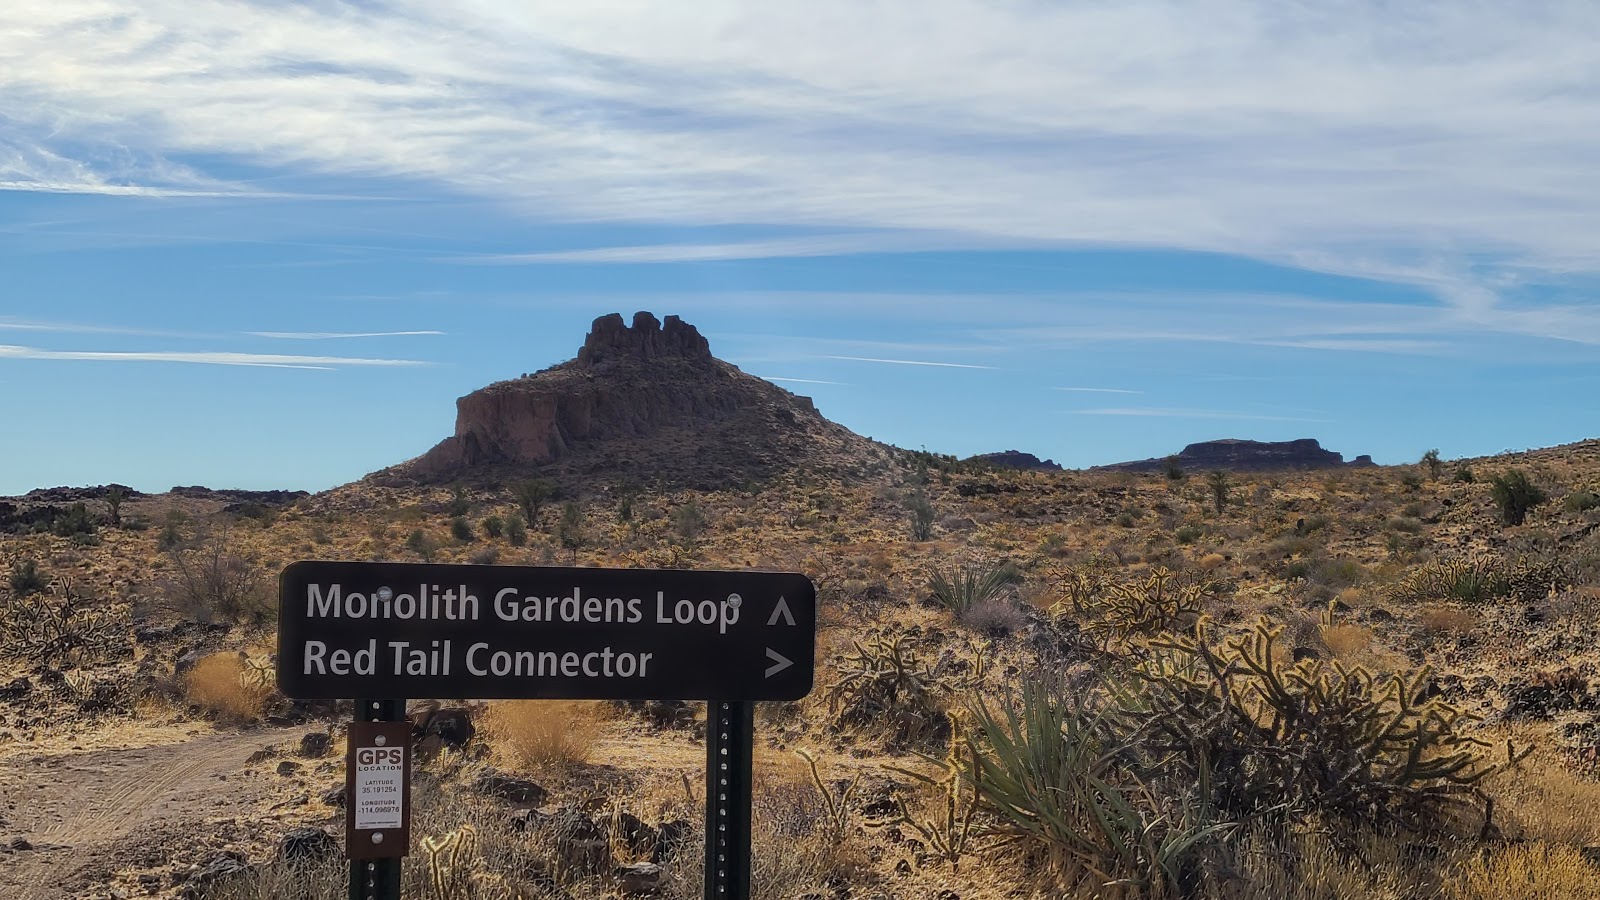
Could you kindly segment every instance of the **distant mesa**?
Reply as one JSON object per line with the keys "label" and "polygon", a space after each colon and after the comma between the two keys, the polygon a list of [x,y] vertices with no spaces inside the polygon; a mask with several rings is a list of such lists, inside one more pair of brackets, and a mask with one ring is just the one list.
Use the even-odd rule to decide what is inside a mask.
{"label": "distant mesa", "polygon": [[1063,467],[1048,459],[1042,460],[1034,454],[1016,450],[1007,450],[973,456],[967,461],[1002,468],[1032,471],[1061,471]]}
{"label": "distant mesa", "polygon": [[494,477],[532,469],[558,476],[625,476],[641,482],[664,479],[685,486],[720,486],[797,467],[838,468],[890,449],[824,419],[809,399],[747,374],[713,356],[708,342],[695,327],[672,315],[661,321],[649,312],[638,312],[629,324],[616,312],[596,319],[575,358],[524,377],[494,383],[458,399],[455,432],[420,457],[368,476],[375,483],[437,483],[464,477]]}
{"label": "distant mesa", "polygon": [[[1324,449],[1316,439],[1307,438],[1280,442],[1266,442],[1236,439],[1215,440],[1190,444],[1176,455],[1178,464],[1185,469],[1200,470],[1258,471],[1366,467],[1375,465],[1369,455],[1361,455],[1349,462],[1344,461],[1342,454]],[[1166,464],[1166,458],[1150,459],[1093,467],[1098,470],[1127,471],[1160,471]]]}

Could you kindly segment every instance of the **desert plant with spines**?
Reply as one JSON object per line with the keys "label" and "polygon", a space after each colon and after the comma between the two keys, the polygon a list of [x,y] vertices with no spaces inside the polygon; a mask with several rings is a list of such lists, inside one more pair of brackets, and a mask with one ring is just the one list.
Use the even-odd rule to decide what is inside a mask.
{"label": "desert plant with spines", "polygon": [[1228,816],[1325,815],[1357,823],[1424,831],[1445,825],[1452,815],[1476,809],[1487,831],[1493,806],[1478,785],[1521,758],[1508,744],[1504,762],[1491,761],[1491,745],[1472,732],[1478,718],[1428,693],[1429,668],[1386,675],[1319,659],[1290,660],[1280,643],[1282,629],[1261,621],[1246,633],[1214,642],[1211,623],[1201,619],[1192,633],[1155,640],[1142,650],[1126,682],[1111,684],[1123,729],[1142,731],[1144,749],[1170,773],[1174,768],[1211,786],[1210,802]]}
{"label": "desert plant with spines", "polygon": [[1021,573],[1009,563],[1002,562],[988,565],[980,564],[959,565],[951,569],[937,569],[929,577],[929,589],[935,601],[958,616],[998,597],[1006,590],[1020,581]]}

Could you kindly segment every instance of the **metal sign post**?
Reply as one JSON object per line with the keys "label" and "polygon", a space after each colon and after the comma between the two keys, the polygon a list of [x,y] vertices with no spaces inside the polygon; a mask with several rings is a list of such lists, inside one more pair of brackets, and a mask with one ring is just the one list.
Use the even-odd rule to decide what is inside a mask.
{"label": "metal sign post", "polygon": [[[811,691],[814,679],[816,592],[806,576],[791,573],[617,569],[307,561],[290,564],[280,578],[278,685],[285,696],[299,699],[380,698],[707,700],[705,900],[749,900],[754,700],[797,700]],[[347,855],[351,861],[350,900],[400,900],[401,862],[409,846],[411,737],[401,699],[357,700],[347,772]]]}
{"label": "metal sign post", "polygon": [[[355,701],[355,711],[348,742],[346,809],[346,848],[350,863],[349,900],[401,900],[402,857],[409,851],[411,741],[411,726],[405,715],[405,699],[374,700],[364,699]],[[364,770],[375,770],[364,779]]]}
{"label": "metal sign post", "polygon": [[704,900],[750,900],[750,890],[754,704],[750,702],[713,702],[708,704],[707,731],[706,831],[704,873]]}

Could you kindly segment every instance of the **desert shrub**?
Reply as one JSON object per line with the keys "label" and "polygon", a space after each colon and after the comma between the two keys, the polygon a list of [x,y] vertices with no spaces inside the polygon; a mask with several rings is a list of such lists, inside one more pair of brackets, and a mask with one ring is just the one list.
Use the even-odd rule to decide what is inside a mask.
{"label": "desert shrub", "polygon": [[1474,471],[1468,466],[1463,465],[1459,467],[1454,474],[1453,481],[1457,483],[1473,483],[1477,480]]}
{"label": "desert shrub", "polygon": [[122,604],[93,603],[77,591],[71,579],[60,578],[46,590],[0,598],[0,657],[49,666],[76,664],[106,659],[125,641],[129,625],[127,609]]}
{"label": "desert shrub", "polygon": [[461,518],[467,516],[471,510],[470,500],[464,487],[458,485],[452,489],[452,496],[447,508],[447,514],[453,518]]}
{"label": "desert shrub", "polygon": [[852,649],[835,659],[839,678],[823,691],[832,718],[839,728],[876,735],[891,747],[926,746],[944,741],[949,736],[949,723],[944,713],[947,704],[962,685],[952,668],[953,656],[943,656],[932,665],[922,657],[915,639],[905,634],[877,634],[852,642]]}
{"label": "desert shrub", "polygon": [[1207,475],[1206,483],[1214,501],[1215,509],[1218,514],[1223,513],[1233,487],[1233,484],[1227,473],[1221,470],[1214,470]]}
{"label": "desert shrub", "polygon": [[1390,589],[1389,596],[1393,601],[1412,603],[1439,601],[1455,601],[1478,603],[1507,598],[1527,602],[1542,598],[1566,585],[1570,581],[1561,563],[1546,560],[1524,559],[1511,564],[1498,557],[1474,556],[1463,558],[1430,561],[1420,566]]}
{"label": "desert shrub", "polygon": [[1175,574],[1164,568],[1157,568],[1142,578],[1125,582],[1116,581],[1102,571],[1069,571],[1058,580],[1064,596],[1050,610],[1052,618],[1061,619],[1071,614],[1081,620],[1085,631],[1124,640],[1137,636],[1147,636],[1190,625],[1201,615],[1204,602],[1218,593],[1219,585],[1209,580],[1196,580]]}
{"label": "desert shrub", "polygon": [[466,543],[474,540],[474,533],[472,528],[468,521],[463,517],[457,517],[451,519],[451,534],[452,538],[459,542]]}
{"label": "desert shrub", "polygon": [[585,517],[582,508],[575,502],[569,501],[562,506],[562,514],[556,525],[554,536],[559,544],[571,553],[571,561],[576,564],[578,552],[587,543],[587,536],[585,532]]}
{"label": "desert shrub", "polygon": [[514,546],[520,547],[526,545],[528,534],[527,529],[522,519],[517,516],[511,516],[506,522],[506,536],[509,543]]}
{"label": "desert shrub", "polygon": [[513,700],[492,702],[485,726],[493,747],[518,767],[559,771],[586,763],[603,733],[604,726],[603,705],[592,701]]}
{"label": "desert shrub", "polygon": [[1454,900],[1502,900],[1509,897],[1518,900],[1563,900],[1593,896],[1600,881],[1600,871],[1579,848],[1545,843],[1527,843],[1506,846],[1471,857],[1453,869],[1447,882],[1447,896]]}
{"label": "desert shrub", "polygon": [[1114,892],[1095,896],[1162,898],[1178,896],[1180,882],[1206,843],[1232,827],[1206,821],[1205,799],[1184,793],[1175,783],[1158,787],[1126,765],[1132,748],[1115,724],[1082,704],[1054,696],[1039,684],[1028,684],[999,714],[982,701],[971,708],[956,739],[963,745],[946,759],[942,766],[972,786],[983,818],[983,834],[1020,847],[1052,884],[1056,896],[1061,888]]}
{"label": "desert shrub", "polygon": [[1202,528],[1192,525],[1185,525],[1177,528],[1174,532],[1174,540],[1180,544],[1191,544],[1197,541],[1203,536],[1204,532]]}
{"label": "desert shrub", "polygon": [[992,637],[1006,637],[1022,629],[1028,623],[1025,614],[1013,603],[1001,598],[994,598],[967,608],[956,617],[960,624],[980,634]]}
{"label": "desert shrub", "polygon": [[1423,484],[1423,480],[1420,474],[1408,471],[1400,474],[1399,480],[1402,488],[1408,492],[1413,492],[1419,490]]}
{"label": "desert shrub", "polygon": [[1439,451],[1435,449],[1430,449],[1423,454],[1419,463],[1427,470],[1430,480],[1438,482],[1443,465]]}
{"label": "desert shrub", "polygon": [[1509,526],[1522,525],[1528,512],[1548,499],[1548,495],[1530,480],[1526,473],[1519,469],[1512,469],[1507,472],[1494,476],[1491,482],[1493,498],[1500,510],[1502,523]]}
{"label": "desert shrub", "polygon": [[1291,578],[1304,578],[1307,582],[1336,591],[1363,583],[1368,577],[1367,569],[1358,561],[1347,557],[1328,556],[1319,554],[1308,559],[1297,560],[1285,568],[1286,575]]}
{"label": "desert shrub", "polygon": [[204,656],[184,677],[184,692],[187,700],[207,713],[227,721],[250,722],[260,717],[272,692],[271,669],[251,665],[245,654],[222,652]]}
{"label": "desert shrub", "polygon": [[497,539],[501,537],[504,531],[505,523],[499,516],[489,516],[484,519],[481,524],[482,531],[487,539]]}
{"label": "desert shrub", "polygon": [[476,565],[495,565],[498,561],[500,552],[498,548],[490,546],[475,552],[469,558],[470,563]]}
{"label": "desert shrub", "polygon": [[1187,476],[1182,466],[1179,457],[1175,455],[1169,455],[1163,459],[1162,466],[1163,474],[1169,482],[1182,482]]}
{"label": "desert shrub", "polygon": [[1441,825],[1460,813],[1488,805],[1478,783],[1508,765],[1489,762],[1489,745],[1469,732],[1477,718],[1427,693],[1428,669],[1381,676],[1363,669],[1314,659],[1291,662],[1277,643],[1282,630],[1261,621],[1248,633],[1213,644],[1205,622],[1192,634],[1151,642],[1128,684],[1113,687],[1125,728],[1144,727],[1144,748],[1158,759],[1211,786],[1210,802],[1228,815],[1259,815],[1274,811],[1301,816],[1318,813],[1355,823],[1423,830]]}
{"label": "desert shrub", "polygon": [[513,495],[521,510],[526,523],[532,524],[537,522],[539,513],[543,505],[555,495],[555,485],[547,479],[537,478],[520,482],[513,487]]}
{"label": "desert shrub", "polygon": [[904,502],[909,516],[912,538],[916,541],[930,540],[935,519],[935,511],[925,492],[919,489],[908,494]]}
{"label": "desert shrub", "polygon": [[89,513],[86,506],[83,502],[76,502],[69,507],[66,513],[55,518],[52,527],[53,533],[58,537],[71,538],[82,535],[87,536],[95,534],[97,528],[94,520]]}
{"label": "desert shrub", "polygon": [[409,550],[418,555],[424,562],[431,562],[437,550],[437,545],[420,527],[412,531],[407,539],[406,545]]}
{"label": "desert shrub", "polygon": [[990,565],[974,564],[959,566],[951,570],[937,570],[929,576],[929,588],[935,601],[955,614],[960,615],[973,607],[997,598],[1021,580],[1021,573],[1009,561]]}
{"label": "desert shrub", "polygon": [[1478,617],[1465,610],[1449,607],[1435,607],[1425,611],[1418,617],[1418,627],[1423,637],[1433,639],[1470,633],[1477,627]]}
{"label": "desert shrub", "polygon": [[1581,490],[1570,493],[1565,499],[1563,505],[1567,511],[1576,513],[1585,512],[1600,507],[1600,494],[1592,490]]}
{"label": "desert shrub", "polygon": [[179,612],[200,622],[247,620],[260,622],[270,616],[275,607],[264,589],[263,570],[257,563],[237,552],[228,524],[220,523],[200,530],[193,538],[170,547],[166,554],[170,564],[161,584],[168,603]]}
{"label": "desert shrub", "polygon": [[44,578],[39,572],[36,561],[32,559],[19,559],[14,561],[8,577],[8,584],[12,592],[19,598],[43,591],[47,585]]}

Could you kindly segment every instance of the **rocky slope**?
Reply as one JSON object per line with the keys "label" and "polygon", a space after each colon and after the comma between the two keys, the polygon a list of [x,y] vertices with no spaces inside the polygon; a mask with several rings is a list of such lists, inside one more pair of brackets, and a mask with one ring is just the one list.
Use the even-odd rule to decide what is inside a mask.
{"label": "rocky slope", "polygon": [[458,399],[456,431],[422,456],[369,476],[376,484],[436,483],[465,478],[492,478],[533,470],[564,476],[597,475],[646,482],[663,480],[686,487],[720,486],[795,469],[851,470],[895,452],[824,419],[807,397],[798,396],[713,357],[707,340],[691,325],[672,315],[661,322],[648,312],[638,312],[629,326],[618,313],[596,319],[576,358],[531,375],[493,384]]}
{"label": "rocky slope", "polygon": [[[1228,439],[1194,443],[1187,446],[1176,456],[1178,464],[1185,469],[1244,471],[1296,470],[1373,466],[1370,456],[1362,455],[1347,463],[1342,454],[1324,449],[1317,440],[1307,438],[1280,442],[1263,442],[1250,440]],[[1127,471],[1158,471],[1167,463],[1164,458],[1154,458],[1095,467],[1102,470]]]}
{"label": "rocky slope", "polygon": [[970,462],[1010,469],[1033,471],[1060,471],[1062,467],[1049,459],[1042,459],[1031,453],[1015,450],[1007,450],[976,455],[970,458]]}

